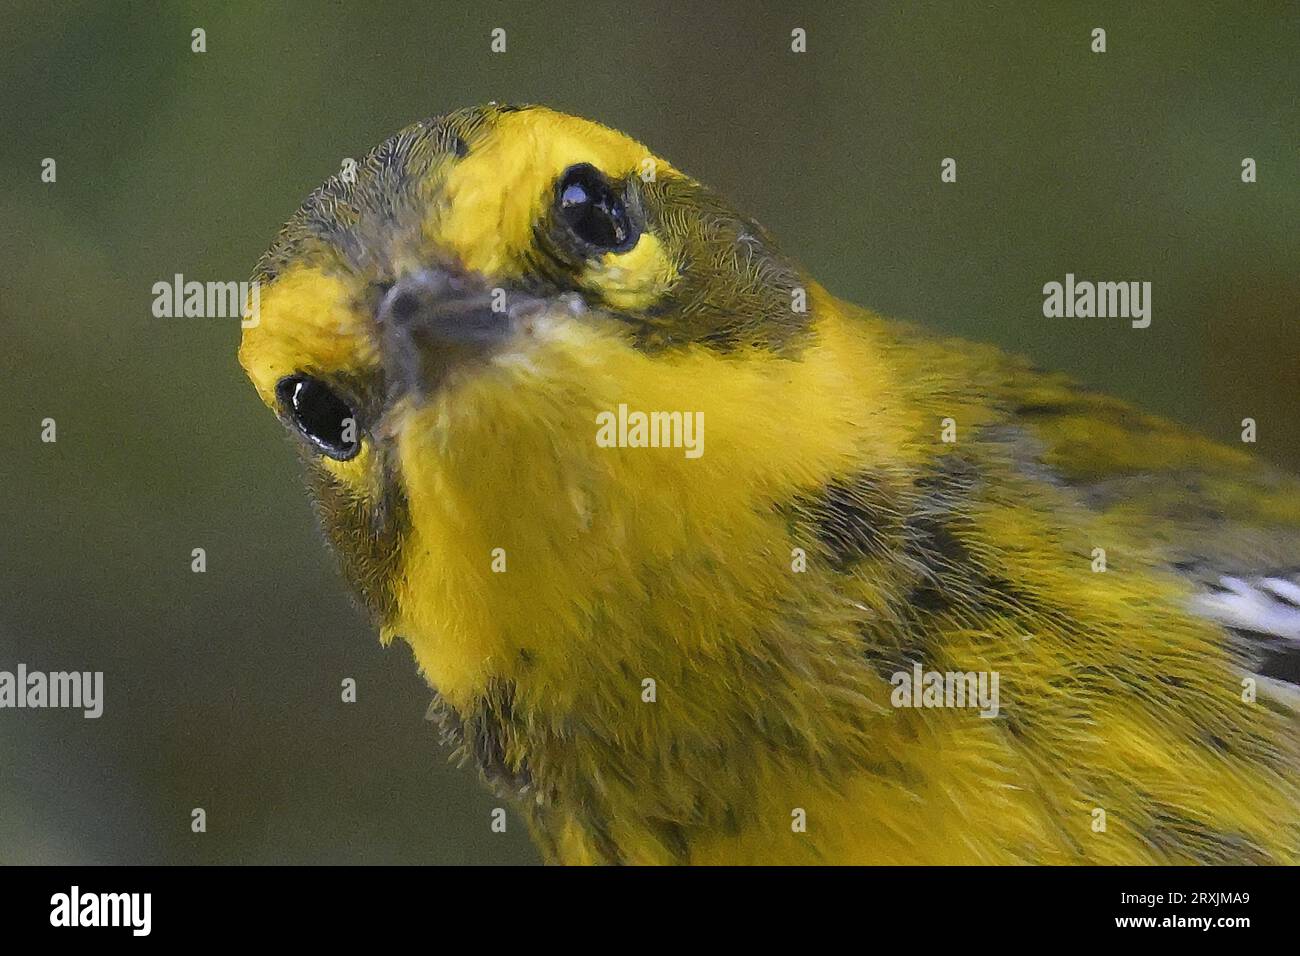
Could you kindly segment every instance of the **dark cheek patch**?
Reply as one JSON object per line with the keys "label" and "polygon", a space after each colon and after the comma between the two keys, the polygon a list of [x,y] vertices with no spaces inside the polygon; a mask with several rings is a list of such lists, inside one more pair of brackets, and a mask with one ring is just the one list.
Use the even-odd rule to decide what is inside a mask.
{"label": "dark cheek patch", "polygon": [[[624,321],[632,329],[631,342],[637,349],[652,354],[699,345],[724,354],[752,347],[796,360],[813,340],[805,279],[758,224],[734,212],[721,198],[699,184],[675,177],[644,184],[632,176],[621,191],[629,214],[638,230],[656,236],[672,254],[681,275],[670,291],[649,307],[628,312],[600,301],[598,290],[582,289],[596,306]],[[525,256],[528,291],[539,296],[551,296],[577,288],[575,277],[587,265],[589,253],[552,211],[533,224],[532,242]]]}
{"label": "dark cheek patch", "polygon": [[[669,178],[638,185],[649,230],[660,236],[681,263],[681,278],[670,294],[647,313],[637,345],[651,352],[694,344],[722,352],[754,347],[796,359],[811,340],[811,314],[807,307],[808,290],[797,268],[779,252],[774,241],[759,224],[734,212],[728,204],[705,187],[683,179]],[[803,311],[796,310],[796,293],[803,292]]]}
{"label": "dark cheek patch", "polygon": [[309,458],[308,480],[322,528],[338,560],[343,575],[360,602],[379,624],[383,625],[395,619],[397,611],[396,581],[400,571],[401,548],[409,532],[409,512],[405,497],[387,462],[382,465],[384,472],[379,499],[373,500],[358,497],[346,486]]}

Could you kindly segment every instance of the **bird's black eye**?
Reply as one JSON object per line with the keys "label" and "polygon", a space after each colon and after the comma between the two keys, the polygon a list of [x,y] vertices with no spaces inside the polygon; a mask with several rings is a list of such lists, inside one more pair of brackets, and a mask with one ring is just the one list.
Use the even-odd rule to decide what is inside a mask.
{"label": "bird's black eye", "polygon": [[310,376],[298,374],[285,377],[277,383],[277,398],[284,413],[301,434],[327,456],[342,461],[354,457],[360,449],[358,426],[353,409],[323,382]]}
{"label": "bird's black eye", "polygon": [[630,220],[624,203],[601,173],[589,164],[579,164],[566,169],[557,186],[557,203],[558,215],[570,232],[588,247],[601,251],[624,252],[636,245],[639,234]]}

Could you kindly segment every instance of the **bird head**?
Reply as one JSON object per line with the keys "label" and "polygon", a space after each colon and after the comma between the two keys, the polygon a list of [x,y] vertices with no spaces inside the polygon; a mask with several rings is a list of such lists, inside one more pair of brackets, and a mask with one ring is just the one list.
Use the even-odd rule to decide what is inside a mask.
{"label": "bird head", "polygon": [[[816,360],[830,331],[816,321],[823,295],[777,250],[762,228],[639,143],[603,126],[542,108],[488,105],[413,124],[319,187],[288,222],[257,266],[260,312],[244,333],[239,358],[266,405],[281,419],[301,450],[324,529],[350,583],[387,638],[405,636],[432,683],[462,700],[540,659],[606,655],[622,664],[655,651],[611,644],[611,632],[674,628],[699,646],[714,641],[679,610],[654,608],[655,595],[712,575],[710,587],[729,587],[723,567],[755,556],[728,554],[728,541],[749,526],[788,554],[771,507],[795,484],[817,484],[851,456],[849,387],[838,403],[841,367]],[[745,574],[746,591],[789,570],[775,560],[770,569]],[[638,624],[609,620],[627,607],[640,607]],[[636,414],[660,413],[638,437]]]}

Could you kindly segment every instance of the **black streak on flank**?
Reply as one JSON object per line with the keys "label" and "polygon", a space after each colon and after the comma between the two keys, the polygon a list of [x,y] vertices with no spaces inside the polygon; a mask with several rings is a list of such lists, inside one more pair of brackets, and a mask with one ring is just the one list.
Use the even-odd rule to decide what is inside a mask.
{"label": "black streak on flank", "polygon": [[907,625],[880,630],[871,620],[861,626],[865,656],[885,677],[918,661],[934,667],[943,658],[943,647],[934,639],[941,631],[932,618],[949,615],[1009,619],[1022,622],[1026,632],[1032,632],[1035,620],[1064,624],[1061,614],[1002,573],[993,555],[976,556],[968,545],[974,500],[979,493],[979,475],[972,463],[953,453],[936,460],[912,481],[891,486],[882,475],[865,472],[829,483],[814,495],[803,497],[779,510],[791,524],[790,532],[795,543],[812,537],[821,547],[821,559],[836,572],[852,574],[866,562],[879,561],[893,572],[887,598],[893,606],[892,618]]}
{"label": "black streak on flank", "polygon": [[802,497],[779,511],[799,524],[807,524],[822,547],[827,561],[836,571],[845,571],[861,560],[886,553],[899,524],[891,506],[885,486],[876,476],[865,473],[853,477],[828,483],[816,494]]}
{"label": "black streak on flank", "polygon": [[1149,809],[1136,827],[1149,845],[1174,857],[1188,855],[1200,863],[1215,865],[1241,864],[1264,865],[1270,862],[1270,855],[1244,834],[1224,831],[1213,821],[1196,816],[1184,808],[1171,806],[1151,800],[1141,805]]}

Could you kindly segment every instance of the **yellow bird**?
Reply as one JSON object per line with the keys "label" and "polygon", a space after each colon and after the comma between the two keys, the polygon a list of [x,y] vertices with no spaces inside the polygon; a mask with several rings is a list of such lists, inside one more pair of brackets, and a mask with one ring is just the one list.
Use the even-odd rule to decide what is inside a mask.
{"label": "yellow bird", "polygon": [[547,860],[570,863],[1295,863],[1300,855],[1300,755],[1288,661],[1300,640],[1300,483],[1259,461],[987,347],[937,338],[836,300],[782,253],[759,225],[637,142],[609,128],[543,108],[487,105],[412,124],[310,195],[259,262],[260,304],[239,355],[262,399],[298,438],[323,526],[347,578],[386,641],[405,639],[436,695],[434,710],[447,736],[522,813]]}

